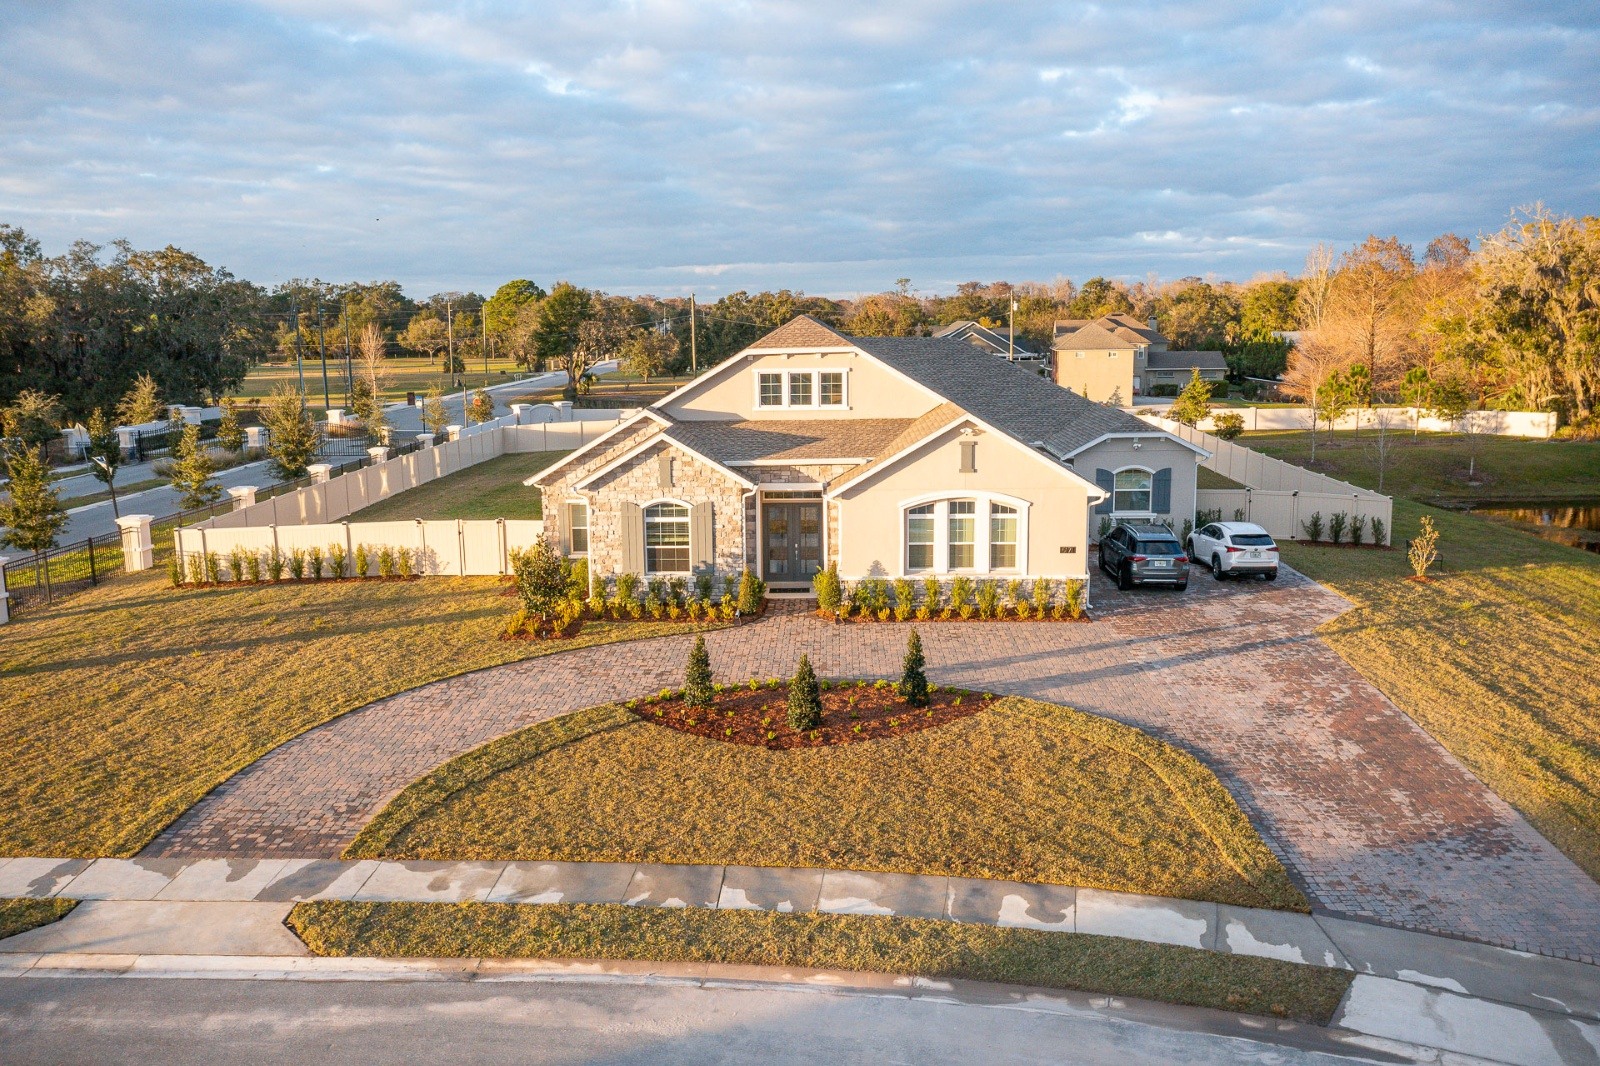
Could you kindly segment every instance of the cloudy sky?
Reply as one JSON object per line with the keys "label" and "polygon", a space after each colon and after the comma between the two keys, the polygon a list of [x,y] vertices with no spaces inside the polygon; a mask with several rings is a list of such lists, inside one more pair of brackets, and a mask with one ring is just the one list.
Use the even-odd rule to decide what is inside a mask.
{"label": "cloudy sky", "polygon": [[1298,269],[1310,244],[1394,233],[1420,244],[1444,230],[1473,234],[1498,228],[1512,206],[1540,200],[1567,214],[1600,213],[1600,9],[1595,2],[1354,0],[1338,4],[1228,1],[1094,4],[833,2],[430,3],[384,0],[217,2],[0,0],[0,221],[22,226],[57,253],[73,238],[180,246],[252,280],[398,278],[414,296],[451,288],[485,291],[514,275],[665,295],[788,286],[837,296],[883,289],[906,276],[922,291],[947,291],[961,280],[1221,275]]}

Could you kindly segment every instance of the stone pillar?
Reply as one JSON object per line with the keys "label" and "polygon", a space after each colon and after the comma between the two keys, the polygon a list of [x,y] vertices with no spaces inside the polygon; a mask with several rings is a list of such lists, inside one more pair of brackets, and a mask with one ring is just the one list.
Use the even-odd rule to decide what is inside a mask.
{"label": "stone pillar", "polygon": [[343,424],[343,417],[344,413],[343,409],[337,408],[329,408],[327,411],[327,421],[330,426],[339,425]]}
{"label": "stone pillar", "polygon": [[250,449],[265,449],[268,441],[268,430],[260,425],[245,428],[246,438],[246,447]]}
{"label": "stone pillar", "polygon": [[151,528],[153,516],[144,514],[133,514],[119,517],[115,520],[121,535],[125,572],[133,573],[150,569],[153,565],[153,548]]}
{"label": "stone pillar", "polygon": [[227,489],[228,494],[233,500],[233,510],[238,511],[255,504],[258,487],[254,486],[235,486]]}
{"label": "stone pillar", "polygon": [[379,446],[366,449],[373,465],[387,461],[390,456],[391,449],[387,447]]}
{"label": "stone pillar", "polygon": [[121,454],[124,459],[131,459],[136,452],[138,435],[136,429],[129,427],[118,427],[115,431],[118,438]]}
{"label": "stone pillar", "polygon": [[448,441],[453,442],[459,440],[464,427],[459,424],[451,424],[443,428]]}
{"label": "stone pillar", "polygon": [[514,418],[514,424],[519,425],[523,424],[524,418],[524,413],[532,407],[528,404],[514,403],[509,406],[510,413]]}
{"label": "stone pillar", "polygon": [[571,421],[573,405],[571,401],[564,400],[556,401],[552,404],[556,411],[558,421]]}
{"label": "stone pillar", "polygon": [[416,438],[419,443],[420,448],[425,449],[432,448],[435,443],[435,434],[431,433],[420,433]]}
{"label": "stone pillar", "polygon": [[307,466],[307,472],[314,484],[326,483],[330,480],[332,465],[325,463],[318,463]]}

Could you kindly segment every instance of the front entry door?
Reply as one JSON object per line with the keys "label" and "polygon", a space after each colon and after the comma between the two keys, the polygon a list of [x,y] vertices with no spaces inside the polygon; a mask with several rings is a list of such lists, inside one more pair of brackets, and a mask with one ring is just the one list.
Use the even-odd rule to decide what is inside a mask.
{"label": "front entry door", "polygon": [[789,585],[809,587],[813,576],[821,569],[822,549],[822,503],[818,502],[765,502],[763,508],[763,558],[764,580],[771,586]]}

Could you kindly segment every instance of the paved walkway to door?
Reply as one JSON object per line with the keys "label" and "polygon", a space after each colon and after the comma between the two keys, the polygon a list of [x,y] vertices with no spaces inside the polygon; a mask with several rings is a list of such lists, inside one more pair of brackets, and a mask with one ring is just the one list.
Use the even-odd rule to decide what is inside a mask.
{"label": "paved walkway to door", "polygon": [[[930,676],[938,682],[1047,699],[1134,724],[1194,752],[1222,778],[1317,905],[1327,911],[1589,961],[1600,957],[1600,888],[1318,639],[1314,628],[1348,607],[1340,597],[1286,570],[1277,584],[1196,581],[1183,595],[1149,590],[1123,594],[1096,583],[1097,623],[1086,625],[1051,623],[922,625]],[[689,640],[672,636],[543,657],[434,683],[354,711],[281,746],[206,796],[146,850],[146,856],[333,857],[396,792],[441,763],[489,740],[553,716],[679,684]],[[714,667],[722,680],[788,675],[803,650],[825,677],[897,676],[907,627],[893,624],[828,624],[812,616],[778,612],[759,623],[708,635]]]}

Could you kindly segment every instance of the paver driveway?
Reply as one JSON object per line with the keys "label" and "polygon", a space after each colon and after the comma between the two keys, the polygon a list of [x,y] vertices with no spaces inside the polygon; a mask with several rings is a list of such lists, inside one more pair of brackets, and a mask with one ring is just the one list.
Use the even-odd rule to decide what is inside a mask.
{"label": "paver driveway", "polygon": [[[1056,623],[928,624],[922,627],[930,674],[936,681],[1047,699],[1131,723],[1191,750],[1219,774],[1317,904],[1329,911],[1591,961],[1600,955],[1600,888],[1312,634],[1315,627],[1348,607],[1340,597],[1287,570],[1277,584],[1196,581],[1184,595],[1149,590],[1127,594],[1095,585],[1098,622],[1086,626]],[[688,638],[668,637],[533,659],[431,684],[352,712],[281,746],[207,796],[145,851],[156,856],[333,856],[403,786],[466,749],[551,716],[680,684]],[[777,613],[757,623],[707,636],[717,677],[726,680],[787,675],[803,650],[825,677],[897,676],[907,627],[893,624],[830,624],[805,614]]]}

